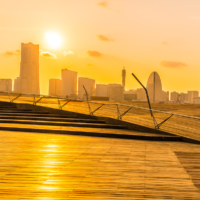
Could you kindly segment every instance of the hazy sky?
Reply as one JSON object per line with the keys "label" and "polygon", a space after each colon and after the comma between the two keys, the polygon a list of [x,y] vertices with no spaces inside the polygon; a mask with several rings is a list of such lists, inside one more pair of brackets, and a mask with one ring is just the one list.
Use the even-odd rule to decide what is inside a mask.
{"label": "hazy sky", "polygon": [[[47,94],[48,88],[48,80],[51,78],[61,78],[61,69],[66,68],[72,70],[78,71],[78,75],[95,79],[97,83],[121,83],[121,71],[124,65],[127,72],[126,89],[138,88],[139,86],[131,75],[132,72],[136,74],[141,81],[146,85],[147,80],[151,72],[157,71],[160,76],[164,90],[184,92],[188,90],[200,90],[200,0],[106,0],[104,1],[98,0],[10,0],[1,0],[0,13],[0,78],[10,78],[14,79],[19,76],[20,62],[20,50],[22,42],[30,42],[40,45],[41,52],[40,61],[40,72],[41,94]],[[61,36],[61,46],[56,49],[51,47],[47,41],[45,35],[48,32],[53,32]]]}

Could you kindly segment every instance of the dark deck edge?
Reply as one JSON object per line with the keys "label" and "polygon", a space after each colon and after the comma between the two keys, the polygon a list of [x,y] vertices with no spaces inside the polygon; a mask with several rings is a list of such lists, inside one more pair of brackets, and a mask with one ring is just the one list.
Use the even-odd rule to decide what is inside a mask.
{"label": "dark deck edge", "polygon": [[72,127],[79,127],[98,128],[115,129],[126,129],[126,127],[121,125],[106,124],[96,123],[78,122],[74,122],[70,123],[71,121],[66,123],[64,122],[55,123],[54,121],[52,122],[47,121],[43,120],[39,121],[30,121],[26,120],[22,121],[15,121],[8,119],[7,121],[7,119],[3,121],[0,120],[0,124],[14,124],[37,125],[57,126]]}
{"label": "dark deck edge", "polygon": [[0,127],[0,130],[7,131],[23,132],[36,133],[42,133],[57,134],[72,135],[81,136],[100,137],[110,138],[117,139],[122,139],[139,140],[158,141],[182,141],[182,138],[180,137],[161,136],[150,136],[132,135],[119,134],[105,133],[91,132],[79,131],[75,131],[55,130],[39,129],[25,128],[7,127]]}

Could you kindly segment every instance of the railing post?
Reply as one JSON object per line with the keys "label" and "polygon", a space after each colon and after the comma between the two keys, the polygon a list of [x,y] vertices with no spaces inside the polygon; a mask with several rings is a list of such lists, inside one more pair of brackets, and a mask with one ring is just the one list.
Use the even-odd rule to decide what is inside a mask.
{"label": "railing post", "polygon": [[120,111],[118,105],[119,104],[115,104],[117,105],[117,110],[118,120],[120,117]]}
{"label": "railing post", "polygon": [[134,74],[132,73],[133,76],[143,88],[145,90],[147,99],[148,101],[148,103],[151,115],[153,119],[155,128],[155,130],[157,126],[157,122],[154,116],[152,111],[150,102],[147,89],[144,87],[144,86]]}
{"label": "railing post", "polygon": [[35,105],[35,93],[34,96],[33,105]]}
{"label": "railing post", "polygon": [[59,97],[57,97],[58,99],[58,107],[60,110],[60,102]]}
{"label": "railing post", "polygon": [[88,99],[88,94],[86,89],[84,85],[83,86],[83,87],[85,91],[88,105],[90,115],[91,114],[92,115],[91,109],[90,106]]}
{"label": "railing post", "polygon": [[11,95],[12,94],[8,93],[9,99],[11,103]]}

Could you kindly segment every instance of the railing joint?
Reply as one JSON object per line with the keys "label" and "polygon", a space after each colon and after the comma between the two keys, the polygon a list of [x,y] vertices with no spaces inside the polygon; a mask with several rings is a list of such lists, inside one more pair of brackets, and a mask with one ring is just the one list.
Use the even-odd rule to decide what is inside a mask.
{"label": "railing joint", "polygon": [[43,96],[38,100],[36,102],[34,97],[34,105],[35,105],[41,100],[45,97]]}
{"label": "railing joint", "polygon": [[162,124],[163,124],[173,116],[173,114],[167,118],[163,121],[161,123],[157,124],[156,129],[159,129]]}
{"label": "railing joint", "polygon": [[132,107],[131,107],[122,114],[117,118],[120,120],[122,120],[122,117],[132,109]]}
{"label": "railing joint", "polygon": [[68,100],[67,102],[62,105],[60,105],[60,106],[61,111],[63,107],[68,104],[71,100]]}
{"label": "railing joint", "polygon": [[15,100],[21,96],[23,95],[21,94],[20,94],[9,102],[13,103],[14,101]]}
{"label": "railing joint", "polygon": [[95,112],[101,108],[104,104],[103,104],[90,113],[92,116],[94,113]]}

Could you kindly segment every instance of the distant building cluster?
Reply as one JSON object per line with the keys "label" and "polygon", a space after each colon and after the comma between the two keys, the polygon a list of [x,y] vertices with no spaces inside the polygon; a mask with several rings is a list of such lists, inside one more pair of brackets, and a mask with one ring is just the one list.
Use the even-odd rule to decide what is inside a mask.
{"label": "distant building cluster", "polygon": [[[49,95],[52,96],[62,97],[76,99],[81,99],[86,100],[87,98],[90,100],[115,101],[135,101],[146,102],[147,100],[146,92],[143,88],[133,89],[127,91],[125,90],[126,80],[126,71],[123,67],[122,74],[122,84],[96,84],[95,80],[89,78],[83,77],[79,77],[77,72],[66,69],[62,69],[61,74],[61,79],[49,79]],[[18,93],[31,94],[40,94],[39,73],[39,45],[35,45],[31,43],[21,43],[21,55],[20,72],[19,76],[14,81],[14,92]],[[169,91],[165,91],[162,89],[162,85],[160,77],[157,72],[152,72],[148,78],[146,88],[148,92],[150,103],[189,103],[200,104],[200,99],[198,91],[189,91],[186,93],[179,93],[175,91],[169,93]],[[12,79],[0,79],[0,92],[12,92]]]}
{"label": "distant building cluster", "polygon": [[[126,71],[123,67],[122,74],[122,84],[115,84],[117,83],[107,85],[103,84],[95,84],[95,80],[78,76],[77,72],[66,69],[63,69],[61,73],[61,79],[49,79],[49,95],[78,99],[82,99],[86,100],[86,94],[84,88],[86,89],[89,99],[93,100],[128,101],[135,101],[146,102],[147,100],[146,94],[144,88],[133,89],[126,91],[125,86]],[[160,77],[157,72],[152,72],[149,77],[147,83],[146,87],[148,92],[149,98],[151,103],[200,103],[200,99],[198,91],[188,91],[188,93],[184,93],[172,92],[162,90],[162,85]]]}
{"label": "distant building cluster", "polygon": [[87,78],[83,77],[78,77],[78,76],[77,72],[66,69],[62,69],[61,74],[61,79],[50,79],[49,82],[49,95],[56,96],[65,97],[75,99],[81,99],[86,100],[86,93],[87,91],[88,99],[99,100],[104,100],[123,101],[124,99],[124,88],[122,85],[118,84],[110,84],[106,85],[100,84],[96,84],[94,79]]}
{"label": "distant building cluster", "polygon": [[186,93],[180,93],[173,91],[175,92],[171,92],[170,95],[170,99],[172,103],[192,103],[197,104],[195,103],[200,103],[200,101],[199,92],[197,91],[189,91]]}
{"label": "distant building cluster", "polygon": [[[168,103],[169,101],[169,92],[165,91],[162,90],[162,85],[161,80],[157,72],[152,72],[149,77],[147,83],[146,88],[148,92],[149,99],[151,103]],[[143,102],[147,101],[147,98],[145,90],[143,88],[139,88],[135,90],[133,90],[125,91],[124,98],[125,96],[125,100],[130,101],[131,99],[135,101],[139,101]]]}

